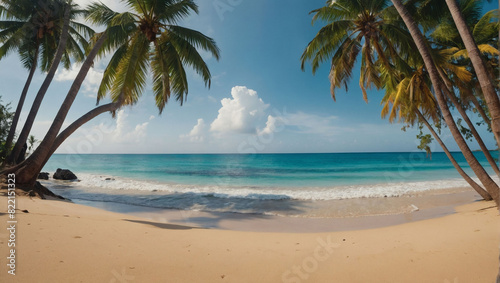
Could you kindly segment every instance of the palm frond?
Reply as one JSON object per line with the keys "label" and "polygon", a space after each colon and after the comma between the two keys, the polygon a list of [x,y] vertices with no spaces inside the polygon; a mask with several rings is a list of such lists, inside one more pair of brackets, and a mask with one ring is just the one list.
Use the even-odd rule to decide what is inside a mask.
{"label": "palm frond", "polygon": [[103,74],[103,77],[99,86],[97,97],[97,105],[103,99],[112,87],[115,80],[115,76],[120,62],[124,59],[127,54],[128,44],[124,44],[116,50],[110,60]]}
{"label": "palm frond", "polygon": [[150,44],[146,37],[140,33],[138,33],[130,40],[130,45],[127,49],[127,53],[118,65],[114,83],[111,89],[111,97],[114,102],[120,102],[124,104],[135,104],[137,101],[145,86],[149,55]]}

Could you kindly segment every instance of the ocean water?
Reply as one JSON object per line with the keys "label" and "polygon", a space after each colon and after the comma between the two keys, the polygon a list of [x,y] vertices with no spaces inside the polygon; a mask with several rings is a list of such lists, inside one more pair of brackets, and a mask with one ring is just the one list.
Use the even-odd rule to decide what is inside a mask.
{"label": "ocean water", "polygon": [[[113,154],[105,155],[76,155],[56,154],[49,160],[43,171],[53,173],[58,168],[70,168],[78,177],[80,182],[67,182],[51,180],[44,183],[56,192],[77,202],[111,202],[146,207],[213,212],[225,212],[313,217],[334,216],[335,207],[325,212],[326,205],[335,200],[402,197],[410,197],[436,191],[467,186],[455,170],[444,153],[433,153],[431,160],[422,152],[405,153],[342,153],[320,154],[253,154],[249,155],[227,154],[190,154],[146,155]],[[460,152],[453,155],[467,173],[472,173]],[[489,172],[493,174],[481,152],[475,154]],[[318,207],[323,207],[320,213]]]}

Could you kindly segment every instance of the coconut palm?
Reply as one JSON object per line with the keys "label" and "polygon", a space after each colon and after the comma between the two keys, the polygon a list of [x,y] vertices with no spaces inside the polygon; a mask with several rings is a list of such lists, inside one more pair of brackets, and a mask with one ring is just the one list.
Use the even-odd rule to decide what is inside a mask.
{"label": "coconut palm", "polygon": [[[490,72],[498,72],[498,56],[500,52],[494,47],[497,43],[494,39],[497,35],[499,29],[498,16],[498,10],[493,10],[486,13],[480,18],[481,1],[465,0],[460,2],[461,10],[468,21],[474,38]],[[434,43],[438,48],[449,51],[452,55],[450,58],[454,64],[464,65],[473,72],[468,53],[450,14],[448,17],[441,18],[442,22],[430,35]],[[490,116],[485,112],[483,99],[484,100],[478,80],[475,76],[470,83],[466,84],[460,81],[446,82],[448,86],[455,85],[460,93],[462,104],[467,107],[471,103],[472,103],[487,125],[491,127]],[[494,77],[498,77],[497,73]]]}
{"label": "coconut palm", "polygon": [[[69,11],[68,40],[61,47],[63,51],[59,60],[58,52],[54,52],[63,35],[64,13],[67,2],[60,0],[41,0],[37,1],[27,0],[2,0],[0,9],[3,20],[0,21],[0,41],[2,45],[0,49],[0,60],[12,52],[17,51],[25,68],[30,70],[26,83],[20,96],[13,122],[9,131],[7,142],[8,148],[12,143],[19,118],[34,73],[39,65],[42,71],[49,73],[44,86],[48,87],[60,60],[65,68],[69,68],[71,64],[71,57],[80,62],[84,57],[83,49],[88,45],[85,37],[90,35],[94,32],[85,25],[75,22],[75,18],[83,13],[76,4],[71,4]],[[42,89],[37,96],[37,101],[34,106],[20,136],[17,151],[25,143],[42,99],[46,91]],[[51,71],[50,65],[54,66]]]}
{"label": "coconut palm", "polygon": [[304,51],[301,58],[303,71],[307,61],[311,61],[313,74],[315,73],[320,64],[331,59],[330,79],[332,96],[335,100],[335,88],[347,87],[356,61],[361,54],[361,72],[359,84],[366,102],[367,98],[366,89],[372,86],[380,88],[382,84],[379,74],[378,66],[384,66],[388,71],[395,67],[399,69],[407,68],[406,61],[401,58],[400,54],[412,54],[413,44],[410,34],[402,27],[402,23],[394,15],[394,9],[388,6],[386,0],[360,0],[356,1],[346,0],[328,1],[326,6],[310,12],[314,13],[313,22],[320,20],[328,22],[317,34]]}
{"label": "coconut palm", "polygon": [[388,117],[391,123],[396,121],[405,123],[411,126],[422,123],[428,128],[434,138],[440,145],[447,156],[455,168],[468,184],[480,195],[486,200],[492,200],[490,194],[486,191],[469,176],[460,166],[429,122],[429,119],[437,123],[441,123],[441,115],[436,111],[437,107],[432,91],[428,75],[422,66],[412,71],[410,74],[399,74],[396,76],[392,76],[386,72],[384,77],[386,94],[382,100],[383,109],[381,114],[382,118]]}
{"label": "coconut palm", "polygon": [[468,53],[476,74],[484,96],[487,106],[492,118],[491,121],[491,128],[494,134],[498,144],[500,144],[500,100],[495,89],[493,81],[481,56],[481,52],[476,43],[467,23],[462,14],[459,6],[456,0],[446,0],[446,2]]}
{"label": "coconut palm", "polygon": [[[374,85],[380,87],[387,82],[381,79],[380,73],[385,72],[394,77],[396,71],[403,73],[409,73],[410,67],[423,59],[436,93],[435,95],[443,117],[468,162],[491,196],[497,198],[498,194],[498,187],[475,158],[465,141],[454,121],[442,91],[449,91],[444,88],[427,42],[416,25],[409,29],[414,40],[408,39],[408,33],[394,15],[395,10],[391,7],[387,7],[387,1],[344,1],[328,1],[327,6],[315,11],[315,19],[321,19],[329,23],[321,29],[316,36],[309,44],[302,56],[302,69],[305,61],[312,61],[313,73],[321,63],[332,58],[330,77],[333,97],[335,88],[347,84],[351,76],[354,64],[359,53],[362,55],[361,66],[360,84],[366,101],[366,86]],[[395,5],[399,14],[402,7],[405,11],[404,23],[409,26],[407,20],[412,17],[399,0],[400,6]],[[415,42],[420,49],[428,52],[419,57],[411,48],[412,44],[407,42]],[[417,39],[416,31],[421,35]],[[383,42],[383,49],[378,42]],[[443,92],[449,96],[454,94]],[[363,49],[360,44],[364,44]]]}
{"label": "coconut palm", "polygon": [[433,51],[433,57],[436,64],[437,71],[444,82],[443,87],[448,88],[444,93],[465,121],[470,131],[490,165],[496,174],[500,177],[500,171],[490,152],[487,148],[482,138],[477,131],[475,125],[470,119],[466,112],[467,108],[467,100],[459,100],[455,95],[455,89],[460,93],[464,93],[471,92],[469,88],[472,80],[472,73],[468,72],[465,66],[458,65],[451,62],[455,52],[454,49],[445,49],[443,50]]}
{"label": "coconut palm", "polygon": [[444,119],[458,145],[469,165],[485,187],[488,192],[498,205],[500,201],[499,196],[499,190],[498,186],[490,177],[474,156],[460,132],[454,121],[447,104],[446,97],[444,93],[448,91],[440,76],[435,63],[432,57],[430,49],[425,40],[417,24],[406,8],[400,0],[391,0],[403,20],[408,28],[412,36],[420,54],[424,62],[425,67],[429,74],[430,79],[434,89],[434,93]]}
{"label": "coconut palm", "polygon": [[[219,52],[214,40],[197,31],[176,25],[178,21],[187,16],[192,12],[198,12],[198,8],[194,1],[186,0],[129,0],[125,1],[133,12],[117,13],[101,3],[93,3],[88,8],[88,18],[92,23],[106,25],[105,33],[96,37],[96,41],[82,68],[46,136],[32,155],[22,164],[16,167],[16,183],[23,185],[32,185],[43,166],[55,149],[53,147],[56,143],[60,144],[73,131],[90,119],[105,111],[113,111],[124,105],[131,105],[135,103],[144,90],[146,77],[149,69],[153,77],[153,90],[157,107],[161,113],[172,94],[182,104],[188,92],[187,76],[184,67],[193,68],[202,78],[209,88],[211,80],[211,74],[198,49],[210,52],[218,60]],[[108,92],[113,103],[99,107],[83,116],[58,136],[59,131],[83,80],[95,56],[99,53],[103,55],[111,51],[115,51],[104,73],[97,100],[103,99]]]}

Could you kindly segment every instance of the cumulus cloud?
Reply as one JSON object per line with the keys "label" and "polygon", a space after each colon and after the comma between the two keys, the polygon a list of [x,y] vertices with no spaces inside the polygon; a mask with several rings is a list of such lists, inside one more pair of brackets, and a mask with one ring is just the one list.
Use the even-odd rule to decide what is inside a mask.
{"label": "cumulus cloud", "polygon": [[197,125],[195,125],[189,134],[179,136],[184,140],[188,140],[192,142],[201,142],[205,141],[205,137],[207,133],[207,127],[203,119],[202,120],[201,118],[197,120]]}
{"label": "cumulus cloud", "polygon": [[286,124],[288,124],[286,117],[279,116],[277,117],[270,115],[269,115],[267,120],[266,125],[263,129],[258,131],[258,135],[268,135],[282,130]]}
{"label": "cumulus cloud", "polygon": [[264,103],[262,99],[258,97],[257,92],[246,87],[242,86],[236,86],[232,88],[231,93],[232,98],[225,98],[221,100],[222,107],[219,109],[217,118],[210,124],[210,131],[222,134],[227,133],[257,133],[257,124],[265,114],[265,110],[270,106]]}
{"label": "cumulus cloud", "polygon": [[261,141],[258,150],[269,143],[268,139],[272,136],[275,143],[280,143],[279,139],[275,139],[275,134],[285,131],[291,133],[302,134],[315,139],[320,139],[324,138],[329,139],[346,131],[346,129],[339,125],[339,121],[337,117],[329,115],[320,115],[301,112],[287,113],[286,110],[280,111],[276,109],[270,110],[270,105],[265,103],[258,95],[256,91],[243,86],[234,86],[231,91],[231,97],[222,99],[221,106],[218,111],[217,117],[210,123],[205,122],[205,120],[200,118],[190,132],[179,136],[180,140],[193,143],[212,142],[219,145],[223,142],[225,148],[232,147],[237,148],[246,139],[253,139],[253,141]]}
{"label": "cumulus cloud", "polygon": [[[97,94],[98,88],[103,76],[103,72],[95,69],[96,68],[91,68],[88,73],[82,85],[82,91],[86,96],[95,98]],[[69,70],[63,69],[58,69],[55,75],[54,79],[57,81],[74,81],[81,67],[81,63],[74,63]]]}
{"label": "cumulus cloud", "polygon": [[145,139],[147,133],[147,129],[149,122],[145,122],[141,124],[138,124],[131,130],[127,120],[128,115],[126,114],[124,109],[122,109],[117,112],[116,117],[116,125],[115,129],[111,133],[112,138],[116,142],[127,142],[132,141],[139,142]]}

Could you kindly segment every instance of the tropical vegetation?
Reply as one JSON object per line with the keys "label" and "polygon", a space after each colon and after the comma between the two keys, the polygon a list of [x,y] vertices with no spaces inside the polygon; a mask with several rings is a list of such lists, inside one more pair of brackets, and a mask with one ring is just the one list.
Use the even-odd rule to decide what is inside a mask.
{"label": "tropical vegetation", "polygon": [[[59,146],[77,129],[100,114],[108,112],[114,113],[123,106],[136,104],[146,88],[147,77],[151,75],[154,100],[160,114],[172,96],[182,105],[188,93],[186,68],[190,68],[200,75],[208,88],[212,77],[199,51],[207,51],[219,60],[219,50],[214,40],[197,31],[180,26],[179,22],[192,13],[198,13],[198,7],[193,0],[124,0],[130,11],[117,13],[99,1],[82,9],[69,0],[0,0],[0,59],[15,50],[29,73],[7,136],[4,142],[3,159],[11,151],[3,172],[15,172],[19,185],[32,186],[40,170]],[[421,140],[420,148],[430,153],[429,143],[437,141],[463,178],[484,198],[499,201],[499,188],[475,157],[467,141],[474,139],[498,177],[500,170],[483,139],[476,128],[478,116],[500,145],[500,102],[498,98],[499,20],[498,10],[481,12],[482,1],[472,0],[421,1],[381,0],[332,0],[312,12],[314,22],[325,24],[307,46],[301,58],[303,70],[310,61],[314,74],[325,61],[330,63],[331,94],[334,100],[336,88],[347,88],[355,69],[360,68],[359,84],[364,98],[368,102],[368,89],[373,88],[383,91],[381,114],[392,122],[401,122],[408,126],[417,126],[421,131],[417,137]],[[82,61],[81,68],[46,135],[27,160],[17,163],[20,150],[29,140],[32,148],[36,141],[29,138],[32,125],[39,107],[59,65],[69,67],[75,61]],[[99,105],[63,129],[63,125],[84,79],[95,61],[105,56],[110,59],[97,93],[97,104],[106,98],[110,103]],[[26,122],[12,149],[16,126],[33,74],[38,67],[48,73],[36,97]],[[443,130],[449,130],[475,176],[469,176],[456,161],[440,137]],[[89,24],[104,27],[103,32],[96,32],[76,20],[82,15]],[[431,133],[425,135],[424,128]]]}
{"label": "tropical vegetation", "polygon": [[[325,6],[313,11],[313,22],[320,20],[326,24],[308,44],[302,56],[302,69],[310,61],[314,73],[320,64],[329,61],[331,65],[329,76],[332,96],[335,100],[335,89],[347,86],[359,58],[360,74],[360,86],[365,100],[367,100],[367,88],[374,87],[384,91],[386,95],[382,99],[382,117],[388,117],[390,122],[402,122],[409,126],[419,125],[420,130],[425,126],[440,145],[462,177],[485,199],[493,199],[499,204],[499,188],[476,158],[467,143],[467,138],[475,140],[497,175],[500,176],[498,166],[469,116],[479,113],[485,123],[492,131],[499,144],[497,124],[493,120],[500,118],[498,98],[498,35],[499,31],[498,10],[490,11],[481,16],[482,1],[468,0],[427,1],[373,0],[337,0],[327,2]],[[448,128],[481,185],[468,176],[456,161],[438,135],[444,125]],[[418,137],[422,140],[420,148],[428,150],[431,136],[420,133]],[[457,111],[461,118],[454,117],[453,110]]]}
{"label": "tropical vegetation", "polygon": [[[178,25],[179,21],[193,13],[198,13],[198,7],[194,1],[188,0],[125,0],[130,11],[119,13],[99,2],[92,3],[83,11],[88,23],[105,27],[103,32],[95,33],[89,40],[88,52],[76,78],[62,104],[49,130],[36,149],[26,160],[16,165],[6,168],[3,172],[15,172],[18,186],[32,187],[36,180],[38,174],[52,154],[63,141],[77,129],[88,121],[105,112],[115,113],[120,107],[135,104],[146,86],[146,77],[151,73],[153,80],[153,89],[155,102],[161,114],[172,95],[182,105],[188,93],[188,85],[186,68],[191,68],[201,76],[207,87],[210,87],[211,75],[208,67],[199,52],[203,50],[212,54],[214,58],[219,59],[220,52],[214,40],[197,31]],[[63,123],[94,60],[109,54],[111,58],[105,70],[98,94],[98,103],[109,95],[110,103],[96,107],[75,121],[61,132]],[[65,11],[63,28],[68,26],[68,10]],[[64,39],[61,35],[60,46]]]}
{"label": "tropical vegetation", "polygon": [[71,60],[80,61],[85,57],[84,49],[88,46],[86,36],[93,35],[93,30],[83,24],[76,22],[76,18],[80,16],[83,12],[78,5],[62,0],[1,0],[0,5],[0,15],[3,19],[0,23],[0,44],[0,60],[16,50],[24,67],[30,71],[19,100],[6,143],[8,149],[11,145],[28,90],[35,72],[38,67],[47,74],[31,108],[28,116],[12,152],[5,152],[4,157],[9,154],[9,163],[15,163],[18,159],[22,149],[25,145],[37,114],[38,110],[58,67],[60,62],[67,70],[71,65]]}

